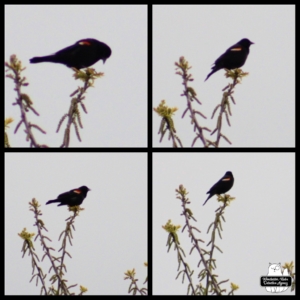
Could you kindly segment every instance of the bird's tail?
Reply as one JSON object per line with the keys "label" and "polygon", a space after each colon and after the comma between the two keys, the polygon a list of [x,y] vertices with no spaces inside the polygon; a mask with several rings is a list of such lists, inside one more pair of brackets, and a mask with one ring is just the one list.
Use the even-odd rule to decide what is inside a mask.
{"label": "bird's tail", "polygon": [[206,200],[203,205],[203,207],[206,203],[213,195],[209,195],[209,196]]}
{"label": "bird's tail", "polygon": [[205,78],[205,82],[212,74],[216,72],[216,70],[213,70],[212,72],[208,74],[206,80]]}
{"label": "bird's tail", "polygon": [[46,205],[53,203],[61,202],[61,200],[50,200],[46,202]]}
{"label": "bird's tail", "polygon": [[48,56],[38,57],[34,57],[30,59],[30,63],[34,63],[47,62],[56,62],[54,58],[56,58],[52,55],[50,55]]}

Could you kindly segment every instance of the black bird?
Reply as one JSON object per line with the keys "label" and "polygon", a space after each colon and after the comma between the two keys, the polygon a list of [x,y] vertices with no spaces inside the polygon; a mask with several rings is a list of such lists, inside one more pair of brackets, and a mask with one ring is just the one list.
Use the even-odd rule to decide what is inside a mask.
{"label": "black bird", "polygon": [[219,194],[217,195],[223,194],[230,190],[232,187],[234,182],[234,178],[231,171],[227,171],[225,175],[214,185],[213,185],[207,193],[208,194],[210,194],[206,200],[203,205],[213,196],[217,194]]}
{"label": "black bird", "polygon": [[75,44],[61,50],[52,55],[40,57],[34,57],[30,59],[30,63],[50,62],[63,64],[69,67],[73,67],[77,69],[85,68],[90,66],[102,59],[105,64],[106,59],[110,57],[111,53],[110,47],[104,43],[99,41],[95,39],[88,38],[77,41]]}
{"label": "black bird", "polygon": [[60,202],[59,206],[65,205],[74,206],[82,204],[83,201],[86,197],[89,190],[90,192],[90,189],[89,188],[85,186],[82,186],[80,187],[61,194],[54,200],[50,200],[45,204],[49,205],[48,204]]}
{"label": "black bird", "polygon": [[215,62],[213,67],[212,68],[212,72],[208,74],[207,79],[206,77],[205,82],[211,75],[219,70],[224,68],[228,69],[232,69],[239,68],[244,65],[245,62],[249,53],[249,47],[254,43],[247,39],[242,39],[241,41],[227,49],[225,53],[220,56]]}

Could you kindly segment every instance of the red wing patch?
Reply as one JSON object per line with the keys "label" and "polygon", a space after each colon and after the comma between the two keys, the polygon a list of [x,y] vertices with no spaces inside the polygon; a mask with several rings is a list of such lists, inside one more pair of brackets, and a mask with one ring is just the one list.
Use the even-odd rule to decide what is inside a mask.
{"label": "red wing patch", "polygon": [[77,194],[81,194],[81,190],[77,189],[73,190],[73,192]]}
{"label": "red wing patch", "polygon": [[237,48],[233,48],[229,51],[241,51],[243,49],[240,47],[235,47]]}
{"label": "red wing patch", "polygon": [[78,44],[83,45],[88,45],[88,46],[92,44],[88,41],[82,41]]}
{"label": "red wing patch", "polygon": [[225,178],[221,181],[230,181],[231,179],[229,176],[228,178]]}

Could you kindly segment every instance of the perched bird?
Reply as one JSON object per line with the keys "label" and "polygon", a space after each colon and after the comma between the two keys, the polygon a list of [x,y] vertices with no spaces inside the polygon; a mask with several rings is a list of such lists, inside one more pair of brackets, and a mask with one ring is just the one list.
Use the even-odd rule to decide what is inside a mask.
{"label": "perched bird", "polygon": [[207,193],[208,194],[210,194],[206,200],[203,205],[213,196],[217,194],[223,194],[230,190],[232,188],[234,181],[234,179],[232,173],[233,172],[227,171],[225,175],[214,185],[213,185]]}
{"label": "perched bird", "polygon": [[61,194],[54,200],[50,200],[45,204],[49,205],[48,204],[60,202],[59,206],[65,205],[74,206],[82,204],[83,201],[86,197],[89,190],[90,192],[90,189],[89,188],[85,186],[82,186],[80,187]]}
{"label": "perched bird", "polygon": [[55,63],[60,63],[65,65],[68,67],[73,67],[77,69],[85,68],[91,66],[101,59],[105,64],[106,59],[110,57],[111,53],[110,47],[104,43],[99,41],[95,39],[88,38],[77,41],[75,44],[61,50],[52,55],[40,57],[34,57],[30,59],[30,63],[50,62]]}
{"label": "perched bird", "polygon": [[208,74],[207,79],[206,77],[205,82],[211,75],[219,70],[224,68],[228,69],[232,69],[239,68],[244,65],[245,62],[249,53],[249,47],[254,43],[247,39],[242,39],[241,41],[227,49],[225,53],[220,56],[215,62],[213,67],[212,68],[212,72]]}

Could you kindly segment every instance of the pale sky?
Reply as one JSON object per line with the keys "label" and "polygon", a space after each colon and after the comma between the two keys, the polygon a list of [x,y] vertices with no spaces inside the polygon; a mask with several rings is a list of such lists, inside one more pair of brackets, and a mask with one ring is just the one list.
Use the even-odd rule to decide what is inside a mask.
{"label": "pale sky", "polygon": [[[92,66],[99,72],[104,72],[105,76],[95,82],[95,87],[88,90],[85,102],[88,114],[81,113],[82,121],[84,129],[80,130],[82,142],[79,142],[72,131],[70,147],[145,147],[147,143],[147,62],[147,5],[13,5],[5,5],[5,61],[9,60],[10,55],[16,54],[26,68],[23,73],[30,85],[21,90],[30,96],[35,108],[40,114],[40,118],[29,113],[29,120],[46,130],[47,136],[35,131],[38,142],[53,147],[61,146],[64,127],[60,133],[55,133],[58,123],[64,114],[68,112],[71,100],[70,95],[81,85],[80,81],[74,79],[72,70],[63,65],[50,63],[30,64],[29,59],[35,56],[42,56],[52,54],[85,38],[94,38],[108,44],[112,50],[112,54],[103,66],[103,60]],[[5,117],[11,117],[15,119],[8,132],[12,147],[28,146],[22,126],[17,135],[13,134],[14,130],[20,119],[20,113],[18,108],[11,105],[16,97],[12,80],[5,79]]]}
{"label": "pale sky", "polygon": [[[29,282],[32,276],[31,259],[27,254],[22,258],[22,250],[23,240],[17,235],[26,227],[29,232],[36,233],[33,216],[28,204],[34,197],[39,202],[42,214],[40,217],[48,231],[42,233],[51,239],[47,244],[56,250],[51,253],[59,257],[61,244],[58,240],[60,234],[65,228],[67,218],[71,215],[66,206],[48,205],[44,204],[49,200],[55,199],[59,194],[84,185],[91,189],[81,206],[84,210],[76,220],[73,235],[72,246],[67,245],[68,252],[72,255],[72,259],[67,257],[65,261],[68,271],[65,276],[69,285],[77,284],[85,286],[88,290],[87,295],[126,295],[128,291],[129,281],[124,279],[124,273],[135,268],[140,288],[147,275],[147,268],[143,265],[147,260],[148,249],[147,236],[148,225],[147,192],[147,155],[143,153],[28,153],[6,153],[5,158],[5,295],[35,295],[40,293],[40,285],[36,286],[35,281]],[[40,265],[44,273],[48,275],[45,281],[49,287],[49,260],[45,259]],[[34,242],[35,251],[40,259],[43,254],[39,239]],[[79,286],[71,290],[78,294]]]}
{"label": "pale sky", "polygon": [[[167,295],[186,294],[187,288],[187,280],[182,284],[182,277],[176,280],[178,264],[176,253],[173,247],[167,252],[167,240],[168,234],[162,227],[170,219],[174,225],[181,225],[178,235],[180,240],[180,245],[185,251],[186,259],[194,273],[193,280],[194,284],[198,283],[197,274],[203,269],[196,267],[200,257],[195,251],[190,255],[191,243],[186,231],[182,233],[184,222],[181,203],[176,197],[176,191],[181,183],[189,192],[187,196],[191,202],[188,206],[192,211],[197,222],[191,221],[192,226],[197,228],[202,232],[195,232],[196,237],[204,241],[199,245],[205,249],[210,249],[206,246],[210,238],[206,231],[215,218],[215,212],[219,205],[214,195],[203,207],[203,204],[207,197],[206,193],[227,171],[231,171],[234,177],[234,184],[228,194],[236,198],[225,211],[224,215],[226,222],[222,222],[222,238],[216,237],[216,243],[224,253],[216,252],[217,266],[215,273],[219,275],[219,280],[230,280],[222,286],[229,291],[231,281],[240,287],[235,295],[265,295],[270,294],[260,286],[260,277],[268,274],[269,263],[279,263],[283,264],[295,260],[295,153],[154,153],[153,179],[153,293]],[[290,295],[290,288],[283,294]]]}
{"label": "pale sky", "polygon": [[[216,59],[230,47],[242,39],[247,38],[256,44],[250,46],[250,53],[246,62],[242,68],[243,72],[249,72],[249,76],[244,78],[241,84],[236,87],[234,95],[236,105],[231,105],[231,128],[224,122],[222,131],[232,142],[231,146],[224,141],[219,146],[224,147],[295,147],[295,6],[291,5],[176,5],[171,6],[155,5],[153,11],[153,107],[157,107],[161,100],[166,100],[168,106],[179,108],[174,117],[175,126],[177,133],[185,147],[191,147],[195,135],[188,113],[183,120],[182,115],[187,106],[185,97],[180,96],[183,91],[182,78],[176,74],[174,62],[178,62],[180,56],[184,56],[191,66],[190,72],[195,80],[189,83],[195,90],[202,106],[193,102],[194,108],[204,114],[207,120],[197,116],[199,124],[214,130],[217,121],[216,117],[211,121],[211,116],[214,109],[222,100],[222,90],[230,81],[224,77],[225,70],[221,70],[212,75],[205,83],[204,81]],[[158,143],[161,137],[157,134],[161,119],[153,111],[153,146],[158,147],[169,147],[173,146],[166,135],[162,143]],[[202,143],[197,142],[195,147],[203,147]]]}

